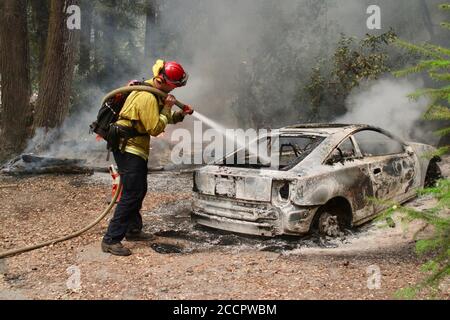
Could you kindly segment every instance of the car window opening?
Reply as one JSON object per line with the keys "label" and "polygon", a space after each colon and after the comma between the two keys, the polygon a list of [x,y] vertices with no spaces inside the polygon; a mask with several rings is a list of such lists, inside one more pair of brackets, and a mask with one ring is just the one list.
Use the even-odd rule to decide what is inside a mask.
{"label": "car window opening", "polygon": [[[245,153],[243,149],[238,150],[216,163],[223,166],[262,169],[273,169],[283,171],[288,171],[305,159],[325,138],[321,136],[307,135],[283,135],[274,137],[266,137],[253,142],[255,145],[250,144]],[[271,160],[277,160],[278,166],[274,167]],[[261,153],[261,147],[265,148],[266,152]],[[278,145],[277,150],[272,150],[272,147]],[[251,152],[248,150],[258,150],[258,152]]]}

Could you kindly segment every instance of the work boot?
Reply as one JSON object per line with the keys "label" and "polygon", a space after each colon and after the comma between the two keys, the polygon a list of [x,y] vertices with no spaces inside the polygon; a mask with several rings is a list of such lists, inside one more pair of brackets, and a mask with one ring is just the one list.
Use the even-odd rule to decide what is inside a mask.
{"label": "work boot", "polygon": [[129,232],[125,235],[125,239],[128,241],[151,241],[156,239],[156,235],[155,237],[153,234],[142,232],[144,231],[141,231],[137,232]]}
{"label": "work boot", "polygon": [[118,243],[112,244],[108,244],[102,241],[101,247],[102,251],[106,253],[110,253],[114,255],[121,256],[128,256],[132,254],[131,250],[127,248],[124,247],[120,242]]}

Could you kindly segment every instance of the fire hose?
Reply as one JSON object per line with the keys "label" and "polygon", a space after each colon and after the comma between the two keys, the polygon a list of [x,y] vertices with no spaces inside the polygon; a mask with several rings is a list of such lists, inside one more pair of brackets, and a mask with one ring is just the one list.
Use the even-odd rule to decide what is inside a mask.
{"label": "fire hose", "polygon": [[[127,86],[119,88],[114,90],[109,93],[104,97],[101,105],[102,105],[109,99],[113,97],[118,94],[127,93],[134,91],[146,91],[155,94],[164,98],[165,98],[169,95],[168,94],[158,89],[149,86],[141,85],[135,85],[131,86]],[[175,104],[177,106],[184,111],[186,111],[188,107],[187,105],[177,100],[176,99]],[[193,110],[189,113],[192,114]]]}
{"label": "fire hose", "polygon": [[[3,252],[0,252],[0,259],[11,256],[30,251],[61,242],[77,237],[89,230],[99,223],[104,218],[108,215],[116,202],[121,192],[122,186],[120,180],[120,176],[118,176],[118,186],[109,205],[97,218],[84,228],[65,236],[33,245],[26,246],[21,248],[11,250]],[[107,94],[104,98],[101,105],[102,105],[109,99],[118,94],[127,93],[134,91],[146,91],[157,95],[166,98],[168,94],[162,91],[152,87],[135,85],[136,86],[127,86],[116,89]],[[184,111],[188,110],[188,106],[176,100],[174,104]],[[193,111],[190,111],[191,114]]]}

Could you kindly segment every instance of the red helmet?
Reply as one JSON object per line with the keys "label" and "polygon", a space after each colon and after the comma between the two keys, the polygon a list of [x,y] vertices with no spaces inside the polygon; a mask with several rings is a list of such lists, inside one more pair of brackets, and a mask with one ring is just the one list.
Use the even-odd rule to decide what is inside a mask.
{"label": "red helmet", "polygon": [[180,87],[186,85],[188,79],[188,75],[184,70],[182,66],[177,62],[174,61],[164,62],[164,66],[160,73],[166,82],[177,87]]}

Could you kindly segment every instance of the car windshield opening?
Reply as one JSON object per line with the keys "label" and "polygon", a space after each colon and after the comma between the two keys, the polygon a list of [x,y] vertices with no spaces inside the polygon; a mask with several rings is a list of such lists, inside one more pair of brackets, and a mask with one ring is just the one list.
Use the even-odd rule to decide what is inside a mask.
{"label": "car windshield opening", "polygon": [[241,148],[230,154],[216,163],[218,165],[232,167],[252,168],[261,169],[268,169],[286,171],[291,169],[307,157],[325,138],[321,136],[309,135],[274,135],[264,137],[250,142],[246,148]]}

